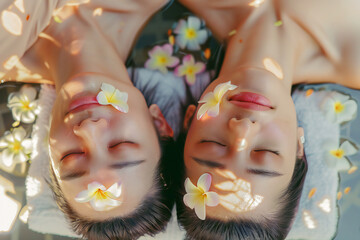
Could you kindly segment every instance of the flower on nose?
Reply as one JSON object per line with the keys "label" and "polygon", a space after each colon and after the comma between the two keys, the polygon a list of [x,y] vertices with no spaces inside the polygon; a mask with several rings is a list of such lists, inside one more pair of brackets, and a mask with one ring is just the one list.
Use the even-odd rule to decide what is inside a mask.
{"label": "flower on nose", "polygon": [[97,182],[93,182],[89,184],[88,185],[88,189],[80,192],[75,198],[75,201],[82,203],[90,202],[90,204],[93,208],[94,210],[99,211],[106,211],[111,209],[121,204],[121,201],[115,199],[120,197],[121,193],[121,187],[122,186],[117,183],[115,183],[111,186],[107,190],[105,186]]}
{"label": "flower on nose", "polygon": [[121,112],[126,113],[128,112],[129,108],[127,103],[128,97],[128,93],[124,92],[122,92],[111,85],[106,83],[102,83],[101,90],[98,94],[96,98],[99,104],[104,105],[110,105]]}
{"label": "flower on nose", "polygon": [[339,171],[347,170],[351,167],[349,160],[345,157],[350,156],[356,154],[358,151],[356,147],[348,141],[346,139],[339,147],[339,142],[337,141],[332,141],[326,142],[324,143],[325,155],[324,159],[329,167],[337,169]]}
{"label": "flower on nose", "polygon": [[210,189],[212,179],[210,174],[206,173],[201,175],[197,182],[197,186],[194,185],[188,177],[185,181],[185,189],[187,193],[184,196],[183,200],[186,206],[190,208],[195,210],[196,215],[202,220],[205,220],[206,216],[206,211],[205,206],[217,206],[219,203],[219,197],[217,193],[213,192],[209,192],[209,187]]}
{"label": "flower on nose", "polygon": [[236,85],[232,85],[230,80],[229,82],[219,84],[219,85],[215,87],[214,91],[212,92],[207,93],[199,102],[200,103],[204,103],[199,109],[197,114],[197,118],[198,120],[202,118],[206,112],[208,116],[212,117],[216,117],[219,113],[219,109],[220,103],[224,95],[227,91],[236,89],[237,87]]}
{"label": "flower on nose", "polygon": [[330,92],[322,105],[322,110],[326,117],[332,122],[340,124],[351,120],[356,117],[357,109],[357,104],[354,100],[350,99],[349,95],[342,94],[338,92],[332,91],[334,92]]}

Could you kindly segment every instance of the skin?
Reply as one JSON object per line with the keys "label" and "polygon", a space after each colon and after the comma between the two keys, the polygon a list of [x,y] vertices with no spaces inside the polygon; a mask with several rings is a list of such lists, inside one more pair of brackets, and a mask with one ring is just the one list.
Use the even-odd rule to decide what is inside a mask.
{"label": "skin", "polygon": [[[51,80],[55,86],[57,96],[53,108],[49,142],[50,147],[51,163],[56,174],[61,188],[66,199],[79,215],[94,220],[102,220],[113,217],[126,216],[139,207],[145,197],[154,193],[153,186],[156,168],[161,156],[160,144],[158,140],[159,136],[172,136],[172,131],[157,105],[148,107],[143,96],[139,90],[134,87],[129,77],[124,63],[139,31],[150,17],[167,2],[163,0],[153,1],[93,1],[89,4],[73,7],[65,7],[60,14],[64,19],[61,25],[53,21],[44,33],[51,38],[40,38],[22,59],[22,63],[32,72],[38,73],[45,79]],[[110,106],[93,106],[78,112],[69,112],[69,105],[76,98],[86,96],[96,96],[99,92],[102,83],[108,83],[123,92],[128,92],[129,113],[123,113]],[[122,185],[122,193],[120,197],[121,205],[108,211],[96,211],[87,203],[79,203],[74,200],[78,193],[87,189],[87,185],[94,181],[99,182],[107,188],[117,182]],[[94,17],[92,12],[99,7],[103,7],[103,15]]]}

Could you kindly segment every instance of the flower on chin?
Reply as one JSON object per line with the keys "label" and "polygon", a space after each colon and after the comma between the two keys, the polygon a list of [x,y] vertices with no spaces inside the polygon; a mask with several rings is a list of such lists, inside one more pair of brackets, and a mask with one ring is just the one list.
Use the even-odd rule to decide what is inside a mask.
{"label": "flower on chin", "polygon": [[185,49],[186,48],[190,50],[200,50],[200,45],[206,42],[208,35],[207,31],[205,29],[201,29],[201,20],[198,18],[193,16],[189,16],[187,20],[187,21],[181,19],[178,23],[174,31],[177,34],[176,39],[176,43],[181,49]]}
{"label": "flower on chin", "polygon": [[192,85],[194,84],[196,79],[196,75],[203,72],[205,69],[205,64],[201,62],[195,62],[195,60],[193,56],[191,55],[186,55],[183,59],[183,64],[177,67],[176,68],[174,73],[175,75],[180,77],[185,76],[185,78],[188,84]]}
{"label": "flower on chin", "polygon": [[110,105],[112,106],[119,111],[125,113],[127,113],[129,109],[127,102],[128,98],[128,93],[124,92],[122,92],[111,85],[106,83],[102,83],[101,90],[98,94],[96,98],[99,104],[104,105]]}
{"label": "flower on chin", "polygon": [[37,100],[35,100],[37,93],[36,89],[32,87],[29,85],[26,85],[22,86],[19,92],[13,93],[9,95],[8,102],[7,106],[11,109],[13,118],[17,121],[23,122],[26,123],[33,123],[39,111]]}
{"label": "flower on chin", "polygon": [[217,206],[219,203],[219,195],[215,192],[209,192],[210,187],[212,178],[210,174],[206,173],[201,175],[197,182],[197,186],[194,185],[188,177],[185,181],[185,187],[186,193],[183,198],[184,204],[188,207],[195,210],[196,215],[202,220],[205,220],[206,216],[206,206]]}
{"label": "flower on chin", "polygon": [[172,56],[173,52],[173,48],[171,44],[165,44],[162,46],[156,46],[148,52],[149,57],[150,57],[145,63],[145,68],[153,70],[158,70],[164,74],[167,74],[168,70],[166,69],[169,67],[174,67],[179,64],[179,59],[176,57]]}
{"label": "flower on chin", "polygon": [[340,124],[351,120],[355,118],[357,111],[357,104],[354,100],[350,99],[349,95],[342,94],[338,92],[334,91],[330,92],[321,107],[324,114],[325,114],[326,118],[332,122]]}
{"label": "flower on chin", "polygon": [[358,151],[358,149],[354,147],[354,145],[350,143],[350,142],[346,140],[339,147],[339,141],[330,141],[326,142],[323,146],[325,150],[325,154],[324,158],[326,162],[326,163],[329,167],[337,169],[338,171],[342,171],[347,170],[351,167],[351,165],[346,156],[350,156],[356,154]]}
{"label": "flower on chin", "polygon": [[0,149],[4,149],[0,154],[0,165],[8,169],[14,169],[15,164],[25,162],[29,159],[29,155],[32,151],[32,143],[31,139],[25,139],[26,135],[26,131],[23,127],[19,127],[10,132],[0,139]]}
{"label": "flower on chin", "polygon": [[202,118],[206,112],[208,116],[212,117],[216,117],[219,113],[219,107],[222,99],[224,95],[227,91],[236,89],[237,87],[236,85],[232,85],[230,80],[229,82],[219,84],[219,85],[215,87],[214,91],[212,92],[207,93],[200,101],[197,102],[201,103],[205,103],[199,108],[197,115],[198,120]]}
{"label": "flower on chin", "polygon": [[90,204],[95,211],[107,211],[112,209],[120,205],[121,201],[115,199],[120,198],[121,192],[121,184],[115,183],[110,187],[108,189],[103,185],[97,182],[93,182],[88,185],[88,189],[80,192],[75,198],[75,202],[83,203],[90,202]]}

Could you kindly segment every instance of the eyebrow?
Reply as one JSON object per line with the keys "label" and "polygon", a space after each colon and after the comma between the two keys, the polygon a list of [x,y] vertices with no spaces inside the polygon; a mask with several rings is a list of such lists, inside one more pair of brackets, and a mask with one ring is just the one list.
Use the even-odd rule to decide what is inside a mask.
{"label": "eyebrow", "polygon": [[[275,171],[269,171],[267,170],[255,169],[250,168],[246,170],[248,172],[246,173],[258,175],[266,177],[278,177],[284,175],[280,173]],[[199,164],[205,166],[212,168],[214,168],[225,169],[225,165],[213,161],[205,160],[194,157],[192,157],[193,160]]]}
{"label": "eyebrow", "polygon": [[[135,161],[130,161],[113,164],[109,165],[109,168],[112,169],[121,169],[138,166],[139,165],[145,162],[145,160],[137,160]],[[76,172],[70,173],[64,176],[60,176],[60,179],[63,180],[68,181],[66,180],[71,180],[84,176],[89,173],[86,171],[82,171],[80,172]]]}

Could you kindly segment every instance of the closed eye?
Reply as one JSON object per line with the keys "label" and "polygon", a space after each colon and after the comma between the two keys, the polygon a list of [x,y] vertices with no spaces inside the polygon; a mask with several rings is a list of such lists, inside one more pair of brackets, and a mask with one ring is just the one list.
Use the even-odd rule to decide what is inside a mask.
{"label": "closed eye", "polygon": [[279,151],[272,150],[266,149],[259,149],[257,150],[253,150],[256,152],[269,152],[279,156],[280,155]]}
{"label": "closed eye", "polygon": [[85,153],[83,152],[79,152],[81,151],[77,152],[70,152],[64,155],[60,160],[61,161],[65,160],[64,159],[74,155],[81,155]]}
{"label": "closed eye", "polygon": [[115,148],[122,144],[137,144],[131,141],[118,141],[118,142],[110,144],[109,146],[110,150],[111,148]]}
{"label": "closed eye", "polygon": [[226,147],[226,145],[222,143],[212,140],[201,140],[200,143],[213,143],[223,147]]}

